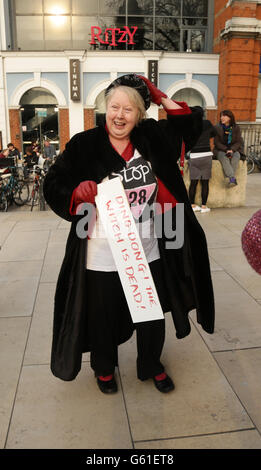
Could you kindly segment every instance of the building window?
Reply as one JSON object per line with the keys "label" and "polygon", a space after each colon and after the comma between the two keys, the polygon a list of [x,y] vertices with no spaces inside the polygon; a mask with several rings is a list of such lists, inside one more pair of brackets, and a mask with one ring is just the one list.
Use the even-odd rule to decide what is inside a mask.
{"label": "building window", "polygon": [[[61,50],[73,48],[93,50],[119,50],[123,49],[132,50],[155,50],[189,52],[211,52],[211,43],[208,39],[213,28],[213,15],[210,11],[211,0],[38,0],[34,2],[30,0],[13,0],[13,15],[16,33],[16,50]],[[121,35],[120,31],[125,26],[132,28],[136,25],[137,29],[131,45],[127,41],[117,42]],[[104,40],[106,28],[117,28],[116,35],[116,46],[112,41],[106,45]],[[101,42],[96,36],[95,44],[91,44],[91,26],[97,26],[101,31],[99,35]]]}
{"label": "building window", "polygon": [[200,106],[204,108],[206,105],[204,97],[196,90],[192,88],[183,88],[176,92],[172,97],[173,100],[180,101],[184,101],[190,106]]}

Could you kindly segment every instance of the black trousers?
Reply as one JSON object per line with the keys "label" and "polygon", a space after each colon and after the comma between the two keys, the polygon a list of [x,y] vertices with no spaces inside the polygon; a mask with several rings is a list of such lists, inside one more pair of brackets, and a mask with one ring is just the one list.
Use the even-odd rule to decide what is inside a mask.
{"label": "black trousers", "polygon": [[[201,179],[200,181],[201,183],[201,191],[202,205],[206,205],[207,200],[209,192],[209,180],[205,180]],[[199,180],[191,180],[190,186],[189,189],[189,195],[190,203],[193,204],[194,204],[196,192],[197,185],[199,181]]]}
{"label": "black trousers", "polygon": [[[133,324],[118,274],[117,272],[100,272],[87,270],[87,300],[88,310],[87,315],[88,341],[90,345],[90,352],[91,366],[94,371],[96,376],[100,375],[104,376],[113,374],[116,366],[118,366],[118,345],[128,340],[136,328],[137,354],[136,364],[137,370],[137,376],[140,380],[144,380],[164,372],[164,367],[160,360],[165,338],[165,319]],[[168,297],[166,292],[162,267],[160,259],[149,264],[163,312],[169,311]]]}
{"label": "black trousers", "polygon": [[[160,360],[165,338],[165,319],[161,320],[155,320],[148,322],[143,322],[136,325],[137,359],[136,363],[137,371],[137,377],[141,380],[145,380],[161,373],[164,371],[164,367],[161,363]],[[91,366],[94,371],[96,376],[100,375],[104,376],[113,374],[115,368],[118,364],[118,346],[112,343],[110,335],[106,335],[102,343],[99,347],[91,351]]]}

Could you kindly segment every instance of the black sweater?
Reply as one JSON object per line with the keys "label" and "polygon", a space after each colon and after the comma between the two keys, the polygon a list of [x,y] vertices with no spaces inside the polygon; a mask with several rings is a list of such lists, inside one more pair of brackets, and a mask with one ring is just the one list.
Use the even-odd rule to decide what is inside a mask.
{"label": "black sweater", "polygon": [[210,146],[210,138],[215,136],[217,133],[214,127],[210,121],[208,120],[203,120],[203,130],[198,140],[192,149],[190,153],[194,153],[207,152],[211,151]]}

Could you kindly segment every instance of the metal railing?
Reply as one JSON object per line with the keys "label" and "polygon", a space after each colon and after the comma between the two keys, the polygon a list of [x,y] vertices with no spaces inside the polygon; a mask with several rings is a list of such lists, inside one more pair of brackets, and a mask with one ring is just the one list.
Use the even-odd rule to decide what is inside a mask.
{"label": "metal railing", "polygon": [[248,148],[251,144],[255,146],[257,150],[260,149],[261,143],[261,123],[238,123],[239,126],[241,131],[242,136],[244,143],[244,150],[247,155],[248,149]]}

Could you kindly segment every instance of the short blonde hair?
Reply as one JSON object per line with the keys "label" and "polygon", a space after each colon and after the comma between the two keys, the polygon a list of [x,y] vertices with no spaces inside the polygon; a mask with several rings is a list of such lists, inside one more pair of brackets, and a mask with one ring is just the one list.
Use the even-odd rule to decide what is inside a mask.
{"label": "short blonde hair", "polygon": [[134,88],[126,86],[120,85],[121,86],[116,86],[111,89],[105,97],[106,106],[106,110],[110,100],[114,94],[117,90],[123,91],[128,97],[131,103],[136,107],[137,107],[139,112],[138,117],[138,123],[139,123],[144,119],[146,118],[146,111],[143,99],[139,93]]}

